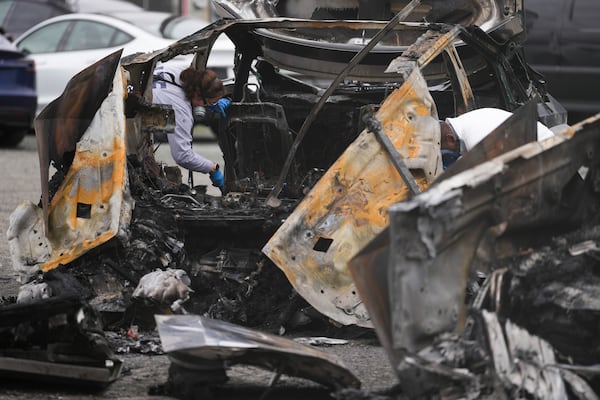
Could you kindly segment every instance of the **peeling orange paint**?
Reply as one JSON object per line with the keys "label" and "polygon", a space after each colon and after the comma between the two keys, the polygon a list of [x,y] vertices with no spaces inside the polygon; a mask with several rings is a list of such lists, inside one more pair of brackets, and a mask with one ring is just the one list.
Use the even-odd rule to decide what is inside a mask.
{"label": "peeling orange paint", "polygon": [[[96,125],[92,124],[77,145],[74,159],[61,185],[54,196],[49,208],[48,239],[52,246],[51,258],[41,265],[42,271],[48,271],[74,260],[86,252],[113,238],[117,233],[123,195],[126,185],[127,173],[126,169],[125,118],[122,108],[123,101],[117,92],[105,100],[105,116],[98,112]],[[78,207],[82,208],[81,215],[78,216]]]}

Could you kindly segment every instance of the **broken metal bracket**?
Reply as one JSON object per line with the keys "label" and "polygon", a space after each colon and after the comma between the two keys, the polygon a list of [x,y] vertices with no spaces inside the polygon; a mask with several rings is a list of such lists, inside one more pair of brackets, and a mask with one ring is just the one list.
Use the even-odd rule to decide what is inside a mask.
{"label": "broken metal bracket", "polygon": [[371,113],[367,113],[362,117],[368,130],[374,134],[378,141],[389,156],[393,164],[405,183],[412,195],[420,193],[420,189],[398,150],[394,146],[389,138],[385,133],[379,120]]}

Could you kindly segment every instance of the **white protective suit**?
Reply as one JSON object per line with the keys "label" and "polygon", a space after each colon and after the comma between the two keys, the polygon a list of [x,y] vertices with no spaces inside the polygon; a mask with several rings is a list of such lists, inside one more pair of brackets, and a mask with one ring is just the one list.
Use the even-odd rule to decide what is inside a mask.
{"label": "white protective suit", "polygon": [[186,97],[181,85],[180,74],[185,68],[163,64],[157,66],[153,74],[161,79],[154,79],[152,92],[153,94],[153,103],[158,104],[167,104],[172,106],[174,110],[176,124],[174,133],[166,135],[170,148],[171,156],[178,165],[189,170],[205,173],[209,173],[213,167],[213,162],[194,152],[192,147],[194,120],[193,111],[191,103]]}
{"label": "white protective suit", "polygon": [[[467,151],[472,148],[508,118],[513,114],[502,109],[492,108],[480,108],[468,112],[454,118],[447,118],[445,121],[451,125],[461,142],[461,152]],[[538,141],[546,139],[554,135],[552,131],[540,122],[537,122],[537,137]]]}

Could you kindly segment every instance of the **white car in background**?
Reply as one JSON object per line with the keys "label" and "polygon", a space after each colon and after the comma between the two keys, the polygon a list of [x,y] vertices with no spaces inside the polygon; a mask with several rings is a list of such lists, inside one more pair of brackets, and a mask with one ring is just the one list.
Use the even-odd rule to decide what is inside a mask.
{"label": "white car in background", "polygon": [[[121,19],[95,14],[82,14],[74,13],[51,18],[32,27],[15,40],[16,47],[31,57],[36,62],[38,102],[37,114],[53,100],[61,94],[69,80],[78,72],[116,50],[123,47],[123,56],[139,52],[150,52],[168,47],[173,41],[152,34]],[[208,66],[214,69],[223,78],[234,76],[232,71],[234,50],[233,44],[227,40],[216,42]],[[191,63],[192,57],[181,55],[168,62]]]}

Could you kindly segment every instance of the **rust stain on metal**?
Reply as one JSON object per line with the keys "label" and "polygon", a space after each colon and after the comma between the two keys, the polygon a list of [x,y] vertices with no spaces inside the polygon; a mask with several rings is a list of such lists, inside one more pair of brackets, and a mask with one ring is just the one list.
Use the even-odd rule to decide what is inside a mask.
{"label": "rust stain on metal", "polygon": [[[48,237],[52,244],[54,249],[51,260],[45,263],[41,269],[47,271],[55,268],[60,264],[66,264],[85,252],[105,242],[117,233],[113,230],[90,232],[87,228],[97,224],[101,227],[110,228],[102,221],[111,210],[111,199],[116,191],[122,191],[125,183],[125,147],[123,141],[114,139],[114,149],[109,153],[106,149],[100,154],[92,154],[78,153],[60,191],[54,198],[51,204],[49,218],[50,231]],[[75,240],[75,247],[70,248],[61,243],[64,239],[62,234],[63,229],[68,229],[78,234],[88,231],[87,239]],[[90,218],[78,216],[78,205],[90,205]]]}
{"label": "rust stain on metal", "polygon": [[89,250],[105,242],[116,235],[122,214],[123,199],[126,195],[126,149],[124,136],[125,120],[123,113],[123,97],[124,89],[120,74],[115,74],[114,88],[120,87],[112,93],[103,104],[98,114],[76,147],[75,156],[66,176],[53,198],[49,208],[48,239],[52,246],[51,258],[41,265],[42,271],[48,271],[62,264],[67,264]]}

